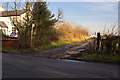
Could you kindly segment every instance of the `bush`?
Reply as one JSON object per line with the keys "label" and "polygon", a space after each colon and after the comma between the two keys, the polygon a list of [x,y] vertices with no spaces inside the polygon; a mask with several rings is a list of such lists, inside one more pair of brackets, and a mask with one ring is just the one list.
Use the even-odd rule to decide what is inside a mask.
{"label": "bush", "polygon": [[72,24],[68,23],[61,24],[57,23],[55,27],[56,27],[57,32],[58,36],[58,40],[59,42],[62,41],[72,40],[76,39],[80,39],[84,38],[88,36],[88,31],[85,29],[79,26],[73,26]]}
{"label": "bush", "polygon": [[11,37],[2,33],[2,38],[9,38]]}

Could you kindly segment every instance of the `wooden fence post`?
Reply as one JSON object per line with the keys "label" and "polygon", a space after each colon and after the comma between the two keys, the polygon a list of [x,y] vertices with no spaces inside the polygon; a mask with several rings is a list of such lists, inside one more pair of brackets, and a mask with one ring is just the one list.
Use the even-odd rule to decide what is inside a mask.
{"label": "wooden fence post", "polygon": [[100,46],[100,38],[101,40],[100,32],[98,32],[97,35],[97,50],[99,50]]}
{"label": "wooden fence post", "polygon": [[120,34],[118,37],[118,47],[120,51]]}
{"label": "wooden fence post", "polygon": [[104,39],[102,37],[101,44],[101,49],[103,52],[103,45]]}

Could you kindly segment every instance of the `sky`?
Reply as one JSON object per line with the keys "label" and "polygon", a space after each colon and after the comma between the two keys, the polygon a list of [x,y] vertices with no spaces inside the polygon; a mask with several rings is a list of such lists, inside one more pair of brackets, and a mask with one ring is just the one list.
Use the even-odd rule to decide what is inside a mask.
{"label": "sky", "polygon": [[[96,32],[103,32],[104,28],[106,32],[109,30],[111,31],[113,25],[114,26],[118,21],[118,3],[117,1],[119,0],[108,0],[110,1],[106,0],[76,0],[78,1],[72,0],[63,0],[65,1],[61,0],[56,0],[58,1],[52,0],[53,1],[49,0],[46,0],[50,2],[48,2],[48,6],[49,10],[57,16],[58,10],[59,9],[63,10],[62,11],[62,16],[63,16],[62,20],[66,22],[69,22],[73,24],[81,26],[87,29],[88,29],[89,33],[90,34],[94,34]],[[116,29],[117,31],[117,28]]]}
{"label": "sky", "polygon": [[[49,4],[48,2],[48,7],[53,13],[57,14],[59,8],[61,9],[63,14],[62,13],[63,17],[63,21],[70,22],[77,25],[82,26],[87,29],[88,29],[88,30],[90,34],[94,34],[96,32],[103,32],[104,28],[105,29],[107,30],[105,31],[111,30],[112,26],[116,24],[118,20],[118,3],[116,2],[50,2]],[[106,25],[106,28],[105,27]]]}

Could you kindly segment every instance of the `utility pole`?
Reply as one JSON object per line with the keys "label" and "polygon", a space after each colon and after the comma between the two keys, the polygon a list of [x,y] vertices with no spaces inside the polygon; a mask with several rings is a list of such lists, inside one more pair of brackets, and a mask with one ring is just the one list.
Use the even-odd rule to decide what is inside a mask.
{"label": "utility pole", "polygon": [[33,27],[35,27],[35,24],[32,24],[31,35],[31,48],[32,46],[32,41],[33,35],[32,37],[33,33]]}

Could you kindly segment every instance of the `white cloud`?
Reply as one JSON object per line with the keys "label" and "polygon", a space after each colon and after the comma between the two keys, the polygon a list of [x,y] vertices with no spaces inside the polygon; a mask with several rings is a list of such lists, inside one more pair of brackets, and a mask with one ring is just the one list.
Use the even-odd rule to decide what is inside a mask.
{"label": "white cloud", "polygon": [[93,10],[108,10],[106,11],[110,10],[113,11],[116,7],[117,9],[117,3],[98,3],[89,7],[92,7],[88,9]]}

